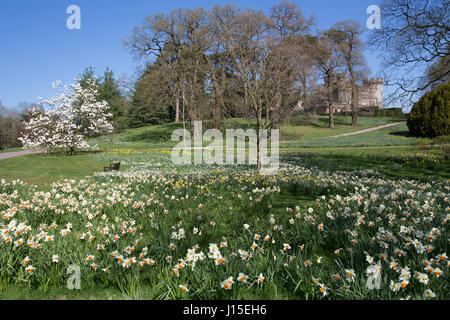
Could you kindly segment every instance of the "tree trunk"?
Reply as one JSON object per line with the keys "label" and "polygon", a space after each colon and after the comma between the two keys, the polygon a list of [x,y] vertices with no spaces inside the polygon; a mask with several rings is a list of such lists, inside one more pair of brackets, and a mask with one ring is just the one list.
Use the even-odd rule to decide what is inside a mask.
{"label": "tree trunk", "polygon": [[357,120],[358,104],[359,102],[357,89],[356,82],[356,77],[353,69],[350,58],[347,62],[349,73],[350,71],[351,91],[351,102],[352,122],[352,127],[356,127],[357,125]]}
{"label": "tree trunk", "polygon": [[256,113],[257,119],[257,125],[258,129],[257,136],[257,163],[258,171],[261,171],[262,167],[263,169],[262,154],[261,150],[262,146],[261,145],[262,141],[260,138],[261,132],[262,126],[263,128],[262,117],[262,108],[258,108]]}
{"label": "tree trunk", "polygon": [[222,84],[220,84],[215,74],[215,70],[211,66],[211,73],[214,90],[215,98],[214,110],[213,114],[214,122],[214,127],[215,129],[219,129],[222,116],[222,110],[224,109],[223,92],[223,87],[224,75],[222,70],[222,76],[221,78]]}
{"label": "tree trunk", "polygon": [[257,163],[258,171],[260,171],[263,169],[262,152],[262,147],[261,145],[262,141],[260,137],[260,130],[259,130],[257,135],[258,139],[257,140]]}
{"label": "tree trunk", "polygon": [[353,79],[352,82],[352,96],[351,100],[352,118],[352,126],[355,127],[357,126],[357,122],[358,104],[358,100],[356,84],[355,83]]}
{"label": "tree trunk", "polygon": [[[280,130],[281,117],[281,113],[282,97],[280,93],[277,98],[276,107],[274,111],[273,109],[270,115],[271,125],[271,129],[275,129]],[[271,138],[271,133],[267,136],[269,136],[269,141]]]}
{"label": "tree trunk", "polygon": [[179,89],[177,89],[176,100],[176,107],[175,122],[179,122],[179,118],[180,114],[179,116],[180,106],[180,94]]}
{"label": "tree trunk", "polygon": [[185,114],[185,110],[188,109],[188,105],[186,96],[185,91],[184,82],[182,85],[181,92],[182,90],[182,95],[183,111],[182,115],[183,119],[183,122],[185,122],[185,118],[184,120]]}
{"label": "tree trunk", "polygon": [[334,122],[334,111],[333,94],[332,73],[332,71],[327,71],[326,79],[325,79],[327,91],[326,94],[327,104],[329,112],[329,128],[333,128],[335,127]]}
{"label": "tree trunk", "polygon": [[263,167],[262,158],[262,147],[261,145],[262,141],[260,137],[261,133],[261,129],[258,129],[257,136],[257,165],[258,171],[261,171]]}
{"label": "tree trunk", "polygon": [[334,129],[335,125],[334,124],[334,107],[333,103],[329,103],[328,106],[329,104],[329,128],[330,128]]}
{"label": "tree trunk", "polygon": [[280,130],[280,118],[278,113],[275,115],[273,115],[272,120],[272,129],[276,129]]}
{"label": "tree trunk", "polygon": [[[216,95],[215,99],[214,112],[214,127],[215,129],[219,129],[222,116],[222,107],[223,103],[221,90],[218,88],[216,88],[215,91]],[[218,86],[219,85],[216,81],[214,84],[214,86]]]}
{"label": "tree trunk", "polygon": [[353,127],[357,127],[357,111],[354,111],[353,109],[352,114],[352,125]]}
{"label": "tree trunk", "polygon": [[214,129],[219,129],[220,125],[220,118],[219,114],[220,112],[220,108],[217,102],[216,102],[214,114]]}

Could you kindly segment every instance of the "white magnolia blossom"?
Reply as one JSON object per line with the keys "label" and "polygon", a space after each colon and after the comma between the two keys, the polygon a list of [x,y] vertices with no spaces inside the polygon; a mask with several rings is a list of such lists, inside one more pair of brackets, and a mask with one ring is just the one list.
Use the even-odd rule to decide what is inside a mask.
{"label": "white magnolia blossom", "polygon": [[98,87],[94,79],[87,79],[87,88],[82,88],[80,83],[70,85],[73,90],[72,94],[66,85],[62,90],[60,80],[51,84],[57,95],[48,100],[41,99],[41,105],[47,104],[50,108],[43,111],[34,109],[31,112],[31,117],[29,121],[25,123],[25,129],[22,135],[19,139],[25,148],[35,150],[42,149],[46,151],[50,151],[56,149],[64,149],[68,151],[72,154],[77,150],[87,150],[91,149],[90,145],[86,142],[85,138],[103,133],[112,133],[113,127],[109,120],[113,116],[108,111],[109,107],[106,101],[97,102]]}

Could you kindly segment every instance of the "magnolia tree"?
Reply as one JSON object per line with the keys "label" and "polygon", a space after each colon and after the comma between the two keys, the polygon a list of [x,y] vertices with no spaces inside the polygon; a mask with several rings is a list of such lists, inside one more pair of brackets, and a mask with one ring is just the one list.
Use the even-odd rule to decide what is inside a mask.
{"label": "magnolia tree", "polygon": [[47,105],[51,108],[41,110],[32,109],[30,120],[25,123],[25,129],[22,135],[19,139],[26,149],[41,149],[46,151],[59,150],[66,150],[69,154],[73,155],[75,151],[84,151],[92,149],[85,139],[92,136],[112,132],[113,127],[109,120],[113,115],[107,112],[109,108],[106,101],[97,101],[98,89],[95,79],[88,79],[84,89],[79,83],[70,85],[74,92],[70,92],[67,86],[61,87],[60,80],[52,84],[53,88],[56,92],[56,96],[48,100],[40,99],[42,105]]}

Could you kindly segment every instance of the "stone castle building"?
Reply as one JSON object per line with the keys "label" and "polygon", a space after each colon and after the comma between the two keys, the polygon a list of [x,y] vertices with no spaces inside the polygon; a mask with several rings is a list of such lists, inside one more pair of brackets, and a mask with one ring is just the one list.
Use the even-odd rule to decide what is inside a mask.
{"label": "stone castle building", "polygon": [[[363,84],[361,86],[357,86],[359,103],[358,108],[365,111],[372,112],[378,109],[383,109],[383,80],[379,78],[373,78],[371,79],[363,80]],[[335,112],[351,112],[351,89],[343,74],[338,74],[335,79],[333,95],[334,97],[333,104]],[[318,113],[326,114],[330,113],[327,107],[318,108]]]}

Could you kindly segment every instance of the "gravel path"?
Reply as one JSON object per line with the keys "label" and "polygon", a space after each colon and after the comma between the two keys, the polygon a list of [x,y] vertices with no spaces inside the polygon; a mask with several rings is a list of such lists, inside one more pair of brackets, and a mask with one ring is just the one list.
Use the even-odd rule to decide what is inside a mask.
{"label": "gravel path", "polygon": [[328,138],[334,138],[346,136],[355,135],[363,133],[377,130],[393,126],[407,123],[403,121],[404,122],[398,122],[384,125],[376,127],[366,129],[354,132],[343,134],[327,137]]}
{"label": "gravel path", "polygon": [[37,153],[41,153],[43,151],[36,150],[38,151],[28,150],[20,150],[22,151],[8,152],[0,153],[0,160],[8,158],[10,158],[24,155]]}

